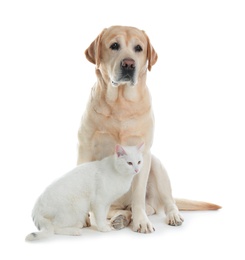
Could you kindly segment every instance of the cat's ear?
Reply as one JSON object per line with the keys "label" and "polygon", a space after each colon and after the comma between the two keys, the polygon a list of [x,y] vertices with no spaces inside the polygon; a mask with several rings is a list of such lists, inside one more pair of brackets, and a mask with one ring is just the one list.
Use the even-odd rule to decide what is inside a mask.
{"label": "cat's ear", "polygon": [[137,148],[139,152],[143,152],[145,145],[145,144],[143,141],[141,144],[137,145]]}
{"label": "cat's ear", "polygon": [[118,157],[123,156],[127,154],[121,145],[117,144],[115,147],[115,151]]}

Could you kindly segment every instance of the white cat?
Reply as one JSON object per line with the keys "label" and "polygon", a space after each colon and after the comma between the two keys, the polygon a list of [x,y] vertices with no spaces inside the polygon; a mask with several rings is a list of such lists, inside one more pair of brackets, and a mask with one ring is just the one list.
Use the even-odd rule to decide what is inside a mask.
{"label": "white cat", "polygon": [[34,207],[32,214],[34,223],[40,231],[27,235],[26,241],[36,240],[56,234],[71,235],[81,235],[81,228],[90,225],[88,215],[89,211],[93,212],[97,226],[99,231],[110,231],[111,227],[107,223],[107,214],[111,204],[129,190],[134,176],[139,172],[142,166],[143,162],[142,152],[144,147],[144,143],[137,146],[126,146],[116,145],[114,155],[107,157],[100,161],[89,162],[81,164],[58,180],[49,186],[39,198]]}

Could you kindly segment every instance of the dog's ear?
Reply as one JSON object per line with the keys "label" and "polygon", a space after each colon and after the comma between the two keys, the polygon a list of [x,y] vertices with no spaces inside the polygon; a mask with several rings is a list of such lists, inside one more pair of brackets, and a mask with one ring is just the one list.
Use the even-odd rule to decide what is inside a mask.
{"label": "dog's ear", "polygon": [[148,70],[150,71],[152,66],[157,62],[158,55],[157,54],[155,50],[151,44],[151,43],[148,36],[147,35],[143,30],[144,35],[145,34],[147,41],[147,52],[148,66]]}
{"label": "dog's ear", "polygon": [[98,67],[100,63],[100,58],[101,52],[100,54],[101,44],[101,38],[104,33],[106,30],[105,28],[96,38],[85,51],[86,58],[92,63],[97,65]]}

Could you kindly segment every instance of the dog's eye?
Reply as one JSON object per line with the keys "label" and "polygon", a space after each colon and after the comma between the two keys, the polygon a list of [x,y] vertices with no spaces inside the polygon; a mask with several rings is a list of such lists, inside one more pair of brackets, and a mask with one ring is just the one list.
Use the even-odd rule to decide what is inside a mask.
{"label": "dog's eye", "polygon": [[140,45],[136,45],[134,48],[135,52],[141,52],[143,50],[141,46]]}
{"label": "dog's eye", "polygon": [[114,43],[109,47],[113,50],[119,50],[120,46],[119,44],[115,42],[116,43]]}
{"label": "dog's eye", "polygon": [[133,163],[132,162],[128,162],[127,161],[128,165],[133,165]]}

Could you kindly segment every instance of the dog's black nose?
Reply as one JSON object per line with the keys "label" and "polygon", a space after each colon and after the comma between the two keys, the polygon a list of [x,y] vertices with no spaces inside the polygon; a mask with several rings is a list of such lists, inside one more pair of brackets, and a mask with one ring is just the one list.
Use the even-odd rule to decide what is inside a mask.
{"label": "dog's black nose", "polygon": [[124,70],[131,71],[135,69],[135,62],[134,60],[130,58],[125,58],[127,59],[123,59],[121,63],[121,66]]}

